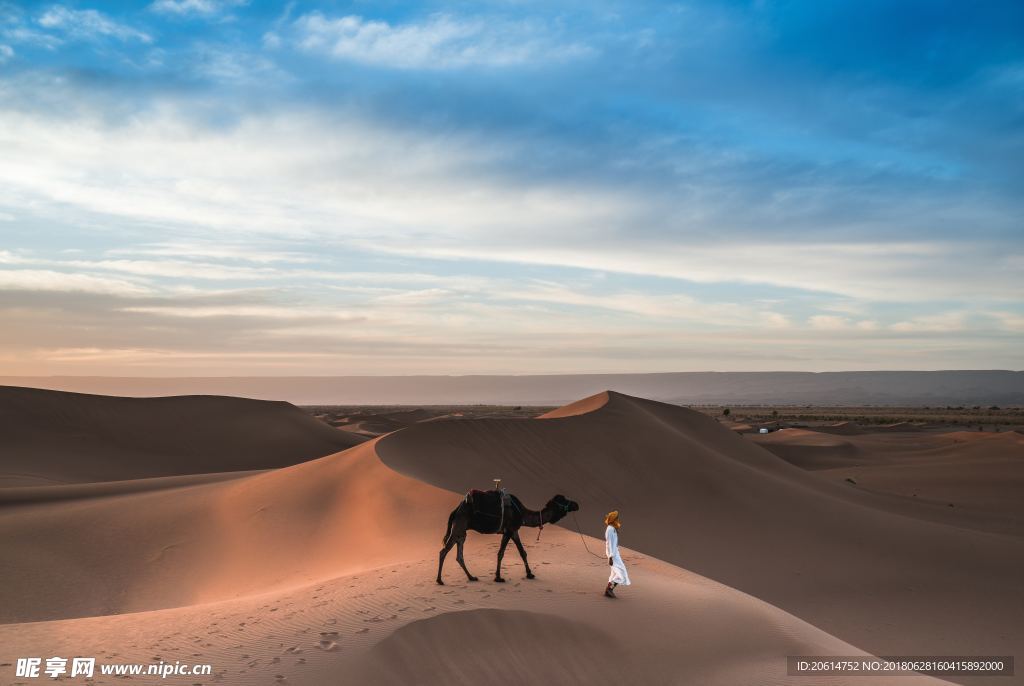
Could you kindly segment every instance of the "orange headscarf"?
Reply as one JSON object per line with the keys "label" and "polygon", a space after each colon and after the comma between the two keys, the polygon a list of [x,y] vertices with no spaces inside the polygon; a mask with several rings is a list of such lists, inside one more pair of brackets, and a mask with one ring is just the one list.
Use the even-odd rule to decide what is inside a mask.
{"label": "orange headscarf", "polygon": [[619,515],[618,511],[610,511],[606,516],[604,520],[605,524],[615,527],[617,529],[621,527],[621,523],[619,520]]}

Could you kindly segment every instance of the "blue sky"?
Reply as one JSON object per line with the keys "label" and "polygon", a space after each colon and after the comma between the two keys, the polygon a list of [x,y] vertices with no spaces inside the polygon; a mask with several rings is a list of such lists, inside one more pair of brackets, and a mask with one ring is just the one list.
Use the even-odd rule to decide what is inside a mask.
{"label": "blue sky", "polygon": [[0,318],[0,373],[128,375],[498,373],[702,370],[1024,368],[1024,5],[1018,2],[484,2],[444,3],[157,0],[149,2],[0,3]]}

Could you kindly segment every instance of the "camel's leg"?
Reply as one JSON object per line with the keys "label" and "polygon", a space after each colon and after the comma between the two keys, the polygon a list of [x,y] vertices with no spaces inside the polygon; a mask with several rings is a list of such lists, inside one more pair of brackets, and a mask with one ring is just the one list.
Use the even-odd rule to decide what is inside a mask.
{"label": "camel's leg", "polygon": [[460,565],[466,574],[469,581],[476,581],[479,579],[470,573],[464,562],[463,552],[465,540],[464,536],[457,541],[457,560]]}
{"label": "camel's leg", "polygon": [[[454,535],[447,540],[447,541],[439,553],[439,563],[436,583],[440,585],[444,584],[442,577],[442,571],[446,556],[450,550],[455,544]],[[460,547],[460,558],[461,556],[461,545]]]}
{"label": "camel's leg", "polygon": [[513,535],[512,539],[517,547],[525,566],[527,579],[532,579],[536,577],[531,570],[527,560],[527,554],[520,538],[518,531],[515,531]]}
{"label": "camel's leg", "polygon": [[452,547],[459,542],[459,556],[461,559],[461,543],[465,541],[467,528],[465,519],[460,516],[456,516],[452,523],[452,527],[448,534],[448,538],[444,541],[444,545],[439,554],[439,560],[438,571],[436,583],[443,586],[442,573],[446,556]]}
{"label": "camel's leg", "polygon": [[501,577],[501,565],[505,550],[511,537],[510,533],[504,532],[502,538],[502,539],[497,556],[497,564],[494,581],[498,582],[502,582],[506,581]]}

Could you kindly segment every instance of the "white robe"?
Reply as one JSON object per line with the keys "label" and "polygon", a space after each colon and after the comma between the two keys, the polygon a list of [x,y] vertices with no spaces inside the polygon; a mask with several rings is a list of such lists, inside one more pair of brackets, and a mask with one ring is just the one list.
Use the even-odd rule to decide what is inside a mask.
{"label": "white robe", "polygon": [[606,529],[606,557],[611,558],[612,562],[610,569],[609,581],[621,585],[630,585],[629,575],[619,552],[618,543],[618,533],[615,527],[608,525]]}

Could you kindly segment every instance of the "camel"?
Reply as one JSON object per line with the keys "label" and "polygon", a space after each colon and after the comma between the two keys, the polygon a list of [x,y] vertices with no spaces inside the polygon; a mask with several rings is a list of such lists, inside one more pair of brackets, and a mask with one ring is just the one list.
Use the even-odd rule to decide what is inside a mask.
{"label": "camel", "polygon": [[439,558],[437,584],[443,585],[442,572],[446,556],[453,545],[457,545],[457,560],[470,581],[477,581],[465,565],[463,551],[468,529],[487,534],[502,534],[502,539],[497,556],[497,564],[494,582],[504,582],[501,573],[501,565],[506,546],[510,540],[514,542],[524,563],[527,580],[536,578],[527,562],[527,555],[518,532],[521,526],[539,527],[559,521],[570,512],[579,510],[579,505],[561,495],[554,495],[539,512],[527,509],[517,497],[502,491],[473,491],[469,492],[449,516],[447,528]]}

